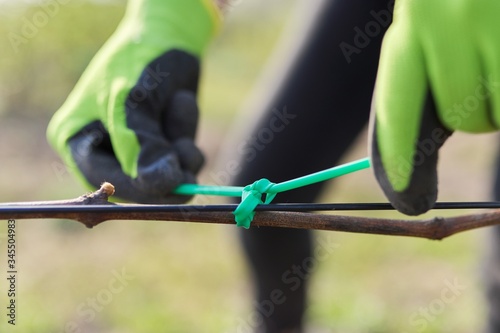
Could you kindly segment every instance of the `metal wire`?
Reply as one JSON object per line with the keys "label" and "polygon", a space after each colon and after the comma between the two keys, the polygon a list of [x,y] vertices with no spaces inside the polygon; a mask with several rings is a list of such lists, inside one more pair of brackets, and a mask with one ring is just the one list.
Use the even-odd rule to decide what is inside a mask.
{"label": "metal wire", "polygon": [[[101,212],[135,212],[139,213],[166,212],[177,212],[181,213],[190,212],[219,212],[224,211],[231,212],[235,210],[237,206],[236,204],[228,204],[224,205],[115,205],[49,205],[39,205],[35,206],[25,205],[0,206],[0,213],[5,214],[32,213],[52,213],[56,212],[65,213],[88,212],[96,213]],[[281,204],[276,204],[260,205],[256,207],[255,211],[286,211],[301,212],[324,211],[362,211],[395,210],[389,203],[284,203]],[[440,202],[435,204],[434,209],[491,209],[500,208],[500,202]]]}
{"label": "metal wire", "polygon": [[[280,211],[284,210],[293,211],[360,211],[391,210],[396,210],[390,203],[326,203],[324,204],[274,204],[258,206],[256,210],[276,210]],[[441,210],[446,209],[491,209],[500,208],[500,202],[439,202],[431,209],[437,209]]]}

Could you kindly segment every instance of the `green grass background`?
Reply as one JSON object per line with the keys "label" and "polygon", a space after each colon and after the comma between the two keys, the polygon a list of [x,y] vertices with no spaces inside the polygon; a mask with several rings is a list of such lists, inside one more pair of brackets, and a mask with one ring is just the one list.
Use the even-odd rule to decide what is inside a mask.
{"label": "green grass background", "polygon": [[[110,221],[90,231],[71,221],[28,220],[17,222],[18,258],[18,318],[15,328],[6,323],[6,223],[0,225],[0,332],[35,332],[40,333],[79,332],[249,332],[244,324],[253,321],[251,302],[252,284],[239,246],[236,227],[166,222]],[[440,242],[416,239],[327,232],[315,232],[316,238],[336,243],[335,250],[313,268],[307,322],[310,332],[344,332],[348,333],[389,332],[479,332],[484,323],[486,312],[480,273],[483,255],[487,247],[487,229],[457,235]],[[15,52],[9,37],[21,31],[24,21],[40,11],[39,5],[0,5],[0,202],[74,198],[86,191],[61,168],[61,162],[46,144],[44,131],[51,115],[63,101],[95,52],[112,32],[123,12],[123,1],[94,3],[75,0],[63,5],[52,19]],[[231,153],[224,150],[233,121],[243,106],[294,9],[296,1],[277,1],[250,0],[236,2],[223,31],[206,55],[199,103],[203,112],[199,136],[200,145],[207,155],[208,163],[200,181],[211,182],[210,174],[218,171]],[[491,172],[496,135],[455,135],[443,150],[440,172],[440,200],[488,200],[492,181]],[[321,200],[327,202],[385,201],[370,172],[364,171],[334,182]],[[466,288],[456,298],[420,326],[412,322],[421,310],[439,303],[448,281],[458,280]],[[121,290],[89,312],[91,299],[105,296],[116,273],[124,269],[131,278]],[[346,157],[345,161],[366,156],[365,134]],[[367,216],[402,217],[395,213],[362,213]]]}

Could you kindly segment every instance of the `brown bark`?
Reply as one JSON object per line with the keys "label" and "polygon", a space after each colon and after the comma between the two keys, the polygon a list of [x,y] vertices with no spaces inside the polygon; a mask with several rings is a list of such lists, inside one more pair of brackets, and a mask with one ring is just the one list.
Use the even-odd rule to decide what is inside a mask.
{"label": "brown bark", "polygon": [[[439,217],[423,220],[413,220],[372,218],[308,213],[267,211],[257,212],[252,223],[252,227],[275,227],[324,230],[399,236],[408,236],[439,240],[457,233],[488,226],[500,224],[500,210],[493,210],[482,213],[444,218]],[[187,204],[177,211],[162,211],[157,209],[148,212],[149,205],[125,205],[110,203],[107,198],[114,193],[114,187],[106,182],[98,191],[72,200],[4,204],[0,205],[0,219],[35,219],[56,218],[76,220],[91,228],[105,221],[112,220],[141,220],[172,221],[229,224],[235,224],[233,213],[225,211],[197,211]],[[64,207],[76,209],[64,209]]]}

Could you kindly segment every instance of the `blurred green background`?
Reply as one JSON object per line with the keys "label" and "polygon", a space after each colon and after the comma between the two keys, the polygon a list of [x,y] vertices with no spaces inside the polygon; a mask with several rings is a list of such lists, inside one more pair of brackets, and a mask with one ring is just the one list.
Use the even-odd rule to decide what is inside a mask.
{"label": "blurred green background", "polygon": [[[251,305],[251,281],[239,246],[236,227],[166,222],[108,222],[90,231],[71,221],[27,220],[18,222],[18,321],[15,327],[6,324],[6,279],[0,278],[0,332],[35,332],[40,333],[79,332],[248,332],[255,317]],[[486,311],[480,274],[483,254],[487,246],[487,229],[458,235],[440,242],[416,239],[326,232],[314,234],[323,243],[334,243],[333,250],[312,269],[310,303],[307,314],[308,327],[312,333],[329,332],[365,333],[370,332],[478,332],[484,323]],[[94,54],[112,32],[124,11],[124,1],[71,1],[59,6],[53,17],[26,38],[18,39],[27,22],[43,9],[39,5],[16,1],[0,3],[0,202],[74,198],[86,191],[66,173],[61,162],[45,142],[45,129],[52,113],[59,107]],[[224,28],[205,58],[200,100],[203,112],[198,141],[209,159],[200,181],[208,183],[232,153],[224,148],[238,113],[245,103],[267,60],[290,20],[297,19],[297,1],[236,0]],[[440,169],[440,200],[488,200],[492,181],[491,172],[497,135],[454,135],[443,151]],[[364,171],[332,183],[322,200],[326,202],[385,201],[370,172]],[[0,223],[0,277],[6,274],[6,223]],[[344,161],[366,156],[365,134]],[[449,284],[457,282],[463,286],[450,302],[441,299]],[[363,213],[370,216],[402,217],[397,213]]]}

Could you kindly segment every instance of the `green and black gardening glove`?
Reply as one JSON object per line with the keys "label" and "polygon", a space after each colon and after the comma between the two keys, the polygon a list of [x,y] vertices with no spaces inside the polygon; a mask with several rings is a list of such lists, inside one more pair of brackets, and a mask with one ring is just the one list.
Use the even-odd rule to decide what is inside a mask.
{"label": "green and black gardening glove", "polygon": [[98,187],[104,180],[115,184],[117,196],[131,201],[145,203],[172,203],[186,201],[189,197],[172,195],[172,191],[181,183],[193,183],[203,163],[203,155],[195,145],[194,140],[198,119],[196,95],[200,70],[199,58],[221,23],[220,15],[212,0],[130,0],[124,18],[114,34],[97,54],[64,104],[55,114],[49,125],[47,135],[50,143],[62,157],[68,169],[78,176],[83,182],[92,187]]}
{"label": "green and black gardening glove", "polygon": [[405,214],[418,215],[432,208],[437,198],[437,172],[438,150],[453,131],[480,133],[499,130],[500,123],[500,0],[396,0],[393,23],[384,37],[374,97],[371,124],[371,158],[376,177],[386,195],[396,209]]}

